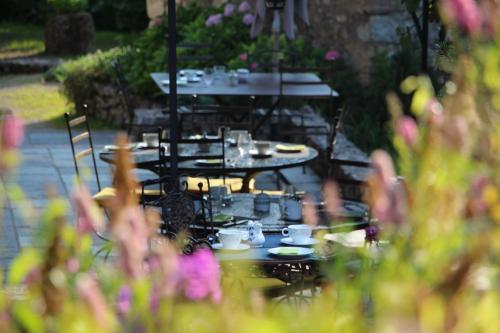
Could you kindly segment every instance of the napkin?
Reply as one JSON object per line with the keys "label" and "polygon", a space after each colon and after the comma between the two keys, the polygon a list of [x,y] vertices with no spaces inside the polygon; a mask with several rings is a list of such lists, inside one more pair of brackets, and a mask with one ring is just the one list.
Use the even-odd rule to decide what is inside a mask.
{"label": "napkin", "polygon": [[278,254],[285,255],[297,255],[299,254],[299,250],[294,248],[280,247],[278,251]]}
{"label": "napkin", "polygon": [[299,145],[301,144],[295,145],[291,145],[277,144],[276,147],[277,150],[285,152],[292,151],[301,151],[305,149],[306,148],[305,145]]}
{"label": "napkin", "polygon": [[233,218],[233,216],[232,215],[228,215],[219,213],[220,214],[216,214],[213,218],[213,221],[216,222],[227,222],[232,220]]}

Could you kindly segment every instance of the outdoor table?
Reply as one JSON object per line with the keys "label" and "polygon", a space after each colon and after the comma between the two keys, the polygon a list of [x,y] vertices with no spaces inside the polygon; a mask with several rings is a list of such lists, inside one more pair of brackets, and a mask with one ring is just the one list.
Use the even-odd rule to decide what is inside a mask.
{"label": "outdoor table", "polygon": [[[257,158],[253,157],[249,154],[248,147],[240,156],[240,150],[235,146],[227,145],[225,153],[226,159],[224,168],[222,165],[208,166],[200,166],[194,160],[190,160],[179,162],[178,169],[181,174],[192,175],[203,174],[224,175],[238,173],[244,173],[242,193],[249,191],[249,183],[259,172],[283,169],[304,165],[318,157],[318,151],[312,147],[306,146],[300,153],[282,153],[276,151],[276,145],[286,143],[270,141],[271,148],[274,152],[271,157],[263,158]],[[150,149],[139,149],[131,152],[137,168],[150,170],[157,173],[159,153],[157,148]],[[208,156],[217,154],[216,150],[221,150],[220,145],[212,144],[209,151],[203,154],[197,151],[197,145],[191,144],[179,144],[179,156],[189,156],[206,154]],[[115,151],[102,150],[99,155],[100,159],[108,163],[114,163]]]}
{"label": "outdoor table", "polygon": [[[321,80],[315,73],[283,73],[283,81],[304,82],[304,84],[297,84],[281,86],[281,78],[280,73],[253,73],[249,73],[248,82],[232,86],[225,80],[215,80],[211,86],[207,86],[203,81],[177,86],[177,94],[180,96],[203,95],[214,96],[254,96],[258,97],[267,96],[273,96],[278,98],[261,120],[255,127],[253,131],[255,132],[270,116],[279,103],[280,97],[295,97],[334,98],[340,95],[327,84],[317,84],[311,85],[306,82],[321,82]],[[153,80],[163,93],[169,95],[169,85],[164,83],[168,78],[168,73],[155,72],[150,74]]]}

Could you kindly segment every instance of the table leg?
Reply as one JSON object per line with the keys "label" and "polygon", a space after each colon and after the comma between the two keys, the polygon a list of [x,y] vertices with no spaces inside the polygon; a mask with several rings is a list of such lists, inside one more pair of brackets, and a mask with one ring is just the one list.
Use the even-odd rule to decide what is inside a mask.
{"label": "table leg", "polygon": [[244,177],[242,182],[242,186],[241,193],[249,193],[250,191],[250,184],[251,180],[255,178],[257,176],[258,172],[248,172]]}

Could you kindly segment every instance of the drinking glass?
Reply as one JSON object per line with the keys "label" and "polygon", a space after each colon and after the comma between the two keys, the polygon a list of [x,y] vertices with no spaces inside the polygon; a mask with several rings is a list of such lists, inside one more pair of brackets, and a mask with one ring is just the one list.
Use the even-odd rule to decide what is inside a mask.
{"label": "drinking glass", "polygon": [[212,186],[210,189],[210,194],[212,211],[215,215],[215,213],[220,213],[221,211],[224,193],[223,193],[225,189],[223,186]]}
{"label": "drinking glass", "polygon": [[206,86],[210,86],[213,84],[214,78],[214,69],[212,68],[205,68],[204,71],[203,80]]}

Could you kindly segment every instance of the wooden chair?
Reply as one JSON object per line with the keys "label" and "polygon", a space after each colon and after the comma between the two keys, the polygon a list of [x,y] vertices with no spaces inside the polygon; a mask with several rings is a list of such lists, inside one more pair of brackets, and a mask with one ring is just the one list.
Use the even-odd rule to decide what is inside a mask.
{"label": "wooden chair", "polygon": [[122,106],[126,113],[126,115],[123,119],[122,126],[127,129],[127,135],[136,137],[137,139],[141,139],[141,134],[144,132],[154,132],[160,126],[165,126],[169,118],[167,108],[153,109],[135,109],[133,105],[133,100],[131,90],[123,72],[122,66],[119,60],[116,60],[111,64],[115,72],[116,80],[119,90],[120,99]]}
{"label": "wooden chair", "polygon": [[[88,120],[87,110],[87,106],[84,104],[84,114],[75,118],[71,119],[69,113],[65,113],[65,118],[70,142],[75,171],[78,179],[80,182],[80,161],[87,157],[91,158],[93,173],[97,187],[97,192],[92,196],[101,206],[105,207],[108,201],[116,195],[116,189],[112,187],[102,187],[101,184],[94,151],[94,147],[92,138],[92,134]],[[151,190],[143,191],[140,187],[135,191],[141,200],[151,200],[160,195],[159,191]],[[77,151],[80,145],[86,143],[87,144],[83,150]]]}
{"label": "wooden chair", "polygon": [[[250,97],[246,103],[242,105],[203,105],[198,103],[198,96],[194,95],[192,98],[191,112],[181,113],[179,124],[179,133],[186,133],[186,129],[184,125],[189,122],[191,131],[195,134],[199,134],[205,132],[218,133],[218,128],[223,127],[233,129],[246,130],[250,132],[253,130],[254,122],[254,115],[255,97]],[[202,126],[198,125],[193,124],[202,124]]]}

